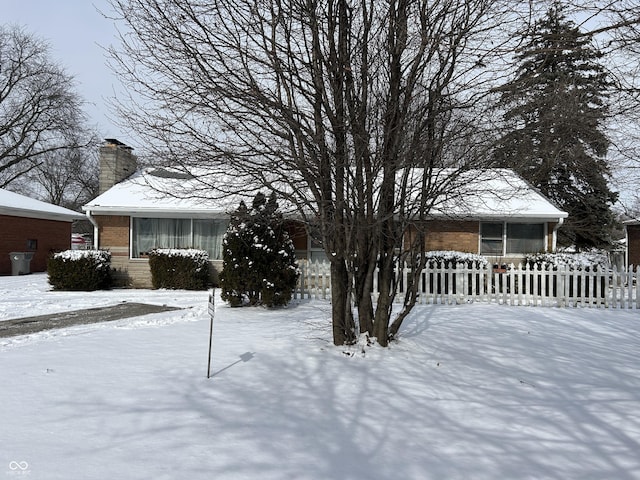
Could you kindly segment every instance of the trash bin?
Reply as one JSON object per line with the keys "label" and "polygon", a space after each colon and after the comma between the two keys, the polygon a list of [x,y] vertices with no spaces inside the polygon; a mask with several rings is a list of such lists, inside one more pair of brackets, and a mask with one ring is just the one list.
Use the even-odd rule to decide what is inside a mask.
{"label": "trash bin", "polygon": [[10,252],[10,256],[12,268],[12,275],[23,275],[31,273],[30,270],[30,263],[33,257],[34,253],[32,252]]}

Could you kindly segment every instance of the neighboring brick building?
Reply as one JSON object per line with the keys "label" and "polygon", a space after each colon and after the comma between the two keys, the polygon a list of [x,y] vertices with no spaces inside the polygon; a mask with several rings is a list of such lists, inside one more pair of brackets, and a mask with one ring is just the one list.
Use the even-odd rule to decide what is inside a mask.
{"label": "neighboring brick building", "polygon": [[627,248],[627,254],[626,265],[632,265],[637,268],[640,267],[640,219],[635,219],[624,222],[626,232]]}
{"label": "neighboring brick building", "polygon": [[0,188],[0,275],[8,275],[12,273],[10,252],[28,252],[34,254],[30,264],[30,272],[45,272],[49,254],[54,251],[66,250],[71,248],[72,221],[85,218],[82,214],[54,205],[17,194]]}
{"label": "neighboring brick building", "polygon": [[[112,252],[112,265],[123,283],[147,288],[151,283],[147,252],[154,248],[200,248],[208,250],[214,269],[221,267],[222,238],[227,228],[230,212],[237,208],[240,197],[206,198],[199,189],[203,187],[186,172],[157,168],[149,168],[129,176],[136,163],[130,147],[110,138],[100,149],[101,158],[100,195],[83,207],[94,224],[96,246]],[[567,214],[556,208],[543,196],[510,170],[470,172],[469,182],[463,182],[457,191],[436,203],[429,220],[423,223],[426,234],[425,244],[428,250],[454,250],[485,255],[494,263],[519,262],[525,253],[555,250],[556,234]],[[304,225],[291,221],[290,228],[298,257],[308,259],[324,258],[324,251],[307,233]],[[245,202],[251,202],[251,198],[244,198]]]}

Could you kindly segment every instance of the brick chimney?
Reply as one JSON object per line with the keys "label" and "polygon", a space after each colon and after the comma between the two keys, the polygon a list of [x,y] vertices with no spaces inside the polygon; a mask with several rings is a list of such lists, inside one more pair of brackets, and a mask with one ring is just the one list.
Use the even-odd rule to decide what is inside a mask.
{"label": "brick chimney", "polygon": [[114,185],[127,178],[135,172],[137,168],[137,161],[136,156],[132,154],[133,148],[126,145],[116,139],[105,139],[104,143],[100,148],[100,164],[99,187],[99,194],[103,193]]}

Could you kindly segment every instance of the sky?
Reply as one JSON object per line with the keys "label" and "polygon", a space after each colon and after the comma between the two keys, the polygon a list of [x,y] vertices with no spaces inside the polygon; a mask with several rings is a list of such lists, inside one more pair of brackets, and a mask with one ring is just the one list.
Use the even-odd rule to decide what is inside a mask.
{"label": "sky", "polygon": [[108,99],[121,89],[119,83],[107,64],[105,48],[117,42],[117,31],[113,20],[108,19],[101,12],[111,14],[111,8],[107,0],[0,0],[0,24],[15,24],[23,26],[27,31],[47,41],[51,47],[50,56],[52,60],[62,65],[67,73],[76,79],[76,90],[87,103],[85,111],[102,138],[116,138],[127,143],[127,137],[109,116]]}

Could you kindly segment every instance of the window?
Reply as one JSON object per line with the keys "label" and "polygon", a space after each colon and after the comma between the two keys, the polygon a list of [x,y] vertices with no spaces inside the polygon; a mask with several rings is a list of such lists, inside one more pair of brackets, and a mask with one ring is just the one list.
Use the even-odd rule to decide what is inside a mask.
{"label": "window", "polygon": [[487,255],[501,256],[511,254],[520,254],[541,252],[545,250],[545,229],[543,223],[530,224],[520,223],[481,223],[481,229],[480,254]]}
{"label": "window", "polygon": [[540,252],[545,250],[544,233],[544,224],[507,224],[507,254],[516,253],[533,253]]}
{"label": "window", "polygon": [[481,223],[481,246],[480,253],[484,255],[503,255],[503,223]]}
{"label": "window", "polygon": [[194,248],[198,248],[207,251],[211,259],[222,259],[222,240],[228,226],[229,221],[225,220],[193,219],[193,242]]}
{"label": "window", "polygon": [[151,218],[133,217],[132,222],[132,258],[141,258],[154,248],[195,248],[207,251],[211,259],[222,259],[222,239],[228,224],[228,220],[197,219]]}

